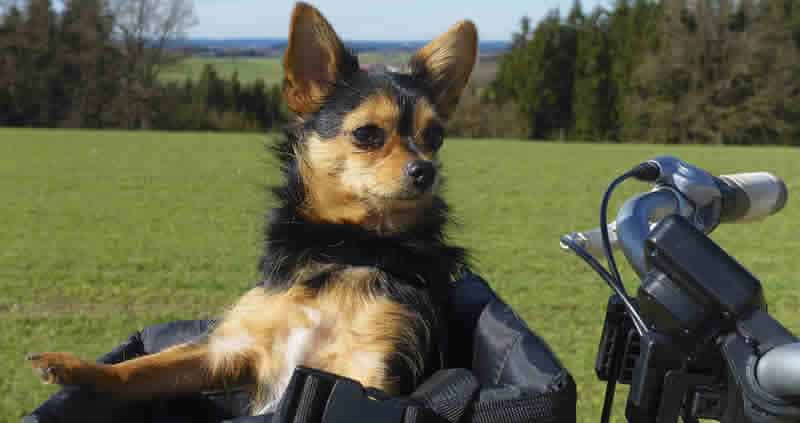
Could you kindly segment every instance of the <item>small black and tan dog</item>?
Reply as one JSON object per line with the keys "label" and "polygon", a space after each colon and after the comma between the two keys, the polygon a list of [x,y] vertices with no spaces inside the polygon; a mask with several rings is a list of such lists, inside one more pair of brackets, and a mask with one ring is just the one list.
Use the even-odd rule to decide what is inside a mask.
{"label": "small black and tan dog", "polygon": [[270,215],[266,232],[267,252],[262,262],[266,282],[244,295],[204,338],[162,352],[114,365],[93,364],[66,353],[32,354],[27,358],[48,384],[83,385],[130,399],[143,399],[241,384],[253,389],[253,413],[271,410],[281,396],[297,364],[339,374],[395,395],[409,392],[442,363],[443,314],[452,277],[464,261],[464,249],[446,244],[443,228],[447,222],[447,207],[439,195],[441,179],[437,154],[443,142],[445,120],[451,115],[475,65],[477,53],[477,32],[472,22],[462,21],[413,55],[407,73],[364,71],[322,15],[310,5],[298,3],[292,15],[289,43],[285,56],[285,100],[298,119],[276,150],[283,165],[285,184],[275,190],[280,205]]}

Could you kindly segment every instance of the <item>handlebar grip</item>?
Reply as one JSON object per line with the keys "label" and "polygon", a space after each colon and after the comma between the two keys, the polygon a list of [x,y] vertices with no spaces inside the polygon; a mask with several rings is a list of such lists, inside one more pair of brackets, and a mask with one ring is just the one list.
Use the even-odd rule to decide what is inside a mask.
{"label": "handlebar grip", "polygon": [[722,209],[720,217],[720,221],[724,223],[743,222],[759,219],[779,212],[786,204],[788,197],[788,190],[783,180],[772,174],[764,172],[744,173],[729,175],[722,175],[716,179],[722,194]]}
{"label": "handlebar grip", "polygon": [[776,347],[769,351],[758,360],[756,367],[756,378],[760,386],[769,393],[779,398],[788,398],[795,399],[800,397],[800,343],[792,343]]}

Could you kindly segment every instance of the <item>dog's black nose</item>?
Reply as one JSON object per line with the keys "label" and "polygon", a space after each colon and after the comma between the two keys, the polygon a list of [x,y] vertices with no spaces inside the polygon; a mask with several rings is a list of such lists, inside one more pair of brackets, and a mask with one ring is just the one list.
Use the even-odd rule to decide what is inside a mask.
{"label": "dog's black nose", "polygon": [[432,162],[424,160],[418,160],[410,162],[407,166],[406,173],[411,179],[415,187],[420,190],[426,190],[432,186],[436,176],[436,170]]}

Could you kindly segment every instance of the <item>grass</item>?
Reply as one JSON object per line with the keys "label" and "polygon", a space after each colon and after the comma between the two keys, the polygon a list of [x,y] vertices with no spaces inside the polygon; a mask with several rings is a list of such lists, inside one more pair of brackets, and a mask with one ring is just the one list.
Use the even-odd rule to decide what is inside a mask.
{"label": "grass", "polygon": [[283,77],[282,65],[279,58],[242,58],[236,57],[222,58],[189,57],[169,67],[162,73],[161,78],[166,81],[184,82],[189,77],[195,81],[199,79],[206,64],[213,65],[222,79],[230,80],[235,72],[238,72],[239,80],[243,83],[248,83],[260,78],[267,84],[276,84],[281,82]]}
{"label": "grass", "polygon": [[[40,384],[28,369],[22,357],[29,351],[65,350],[87,357],[97,357],[138,329],[154,323],[213,315],[255,283],[263,212],[269,204],[263,186],[277,181],[274,163],[263,150],[265,136],[233,135],[16,130],[0,130],[0,192],[5,202],[0,211],[0,317],[3,326],[0,335],[0,421],[16,421],[55,391]],[[479,270],[508,302],[548,341],[577,379],[579,393],[578,413],[580,422],[597,422],[604,386],[595,380],[592,368],[608,290],[579,260],[559,250],[557,240],[562,233],[596,226],[599,197],[612,177],[636,163],[657,154],[674,154],[719,173],[766,169],[784,176],[791,190],[800,190],[800,171],[795,150],[772,148],[725,148],[595,145],[449,140],[443,153],[449,179],[448,196],[462,225],[451,232],[456,241],[471,248]],[[797,235],[798,203],[792,200],[781,215],[757,224],[721,226],[714,237],[763,280],[771,309],[791,330],[800,330],[797,312],[800,301],[800,239]],[[632,182],[614,197],[618,201],[645,186]],[[621,421],[622,407],[616,408],[617,421]]]}
{"label": "grass", "polygon": [[[195,80],[199,79],[206,64],[210,64],[214,66],[220,77],[229,81],[235,72],[239,73],[239,78],[242,83],[250,83],[260,78],[268,84],[274,84],[281,83],[283,78],[282,59],[277,57],[262,58],[240,57],[213,58],[193,56],[185,59],[171,66],[164,71],[161,76],[164,81],[184,82],[188,77]],[[365,53],[359,56],[360,63],[365,64],[381,63],[395,65],[405,64],[410,56],[402,54]]]}

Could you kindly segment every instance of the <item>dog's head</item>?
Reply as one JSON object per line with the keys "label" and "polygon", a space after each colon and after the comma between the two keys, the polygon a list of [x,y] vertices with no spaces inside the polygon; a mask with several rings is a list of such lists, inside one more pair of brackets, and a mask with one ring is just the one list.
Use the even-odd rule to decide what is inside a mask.
{"label": "dog's head", "polygon": [[298,115],[300,133],[290,150],[305,192],[299,211],[307,218],[315,222],[353,224],[381,232],[397,232],[412,226],[425,216],[426,210],[434,204],[441,179],[437,156],[443,142],[445,121],[453,111],[474,67],[477,55],[477,30],[469,20],[461,22],[414,54],[407,73],[365,71],[360,68],[357,58],[347,50],[331,26],[317,9],[299,2],[293,12],[288,46],[284,60],[285,79],[284,94],[288,107]]}

